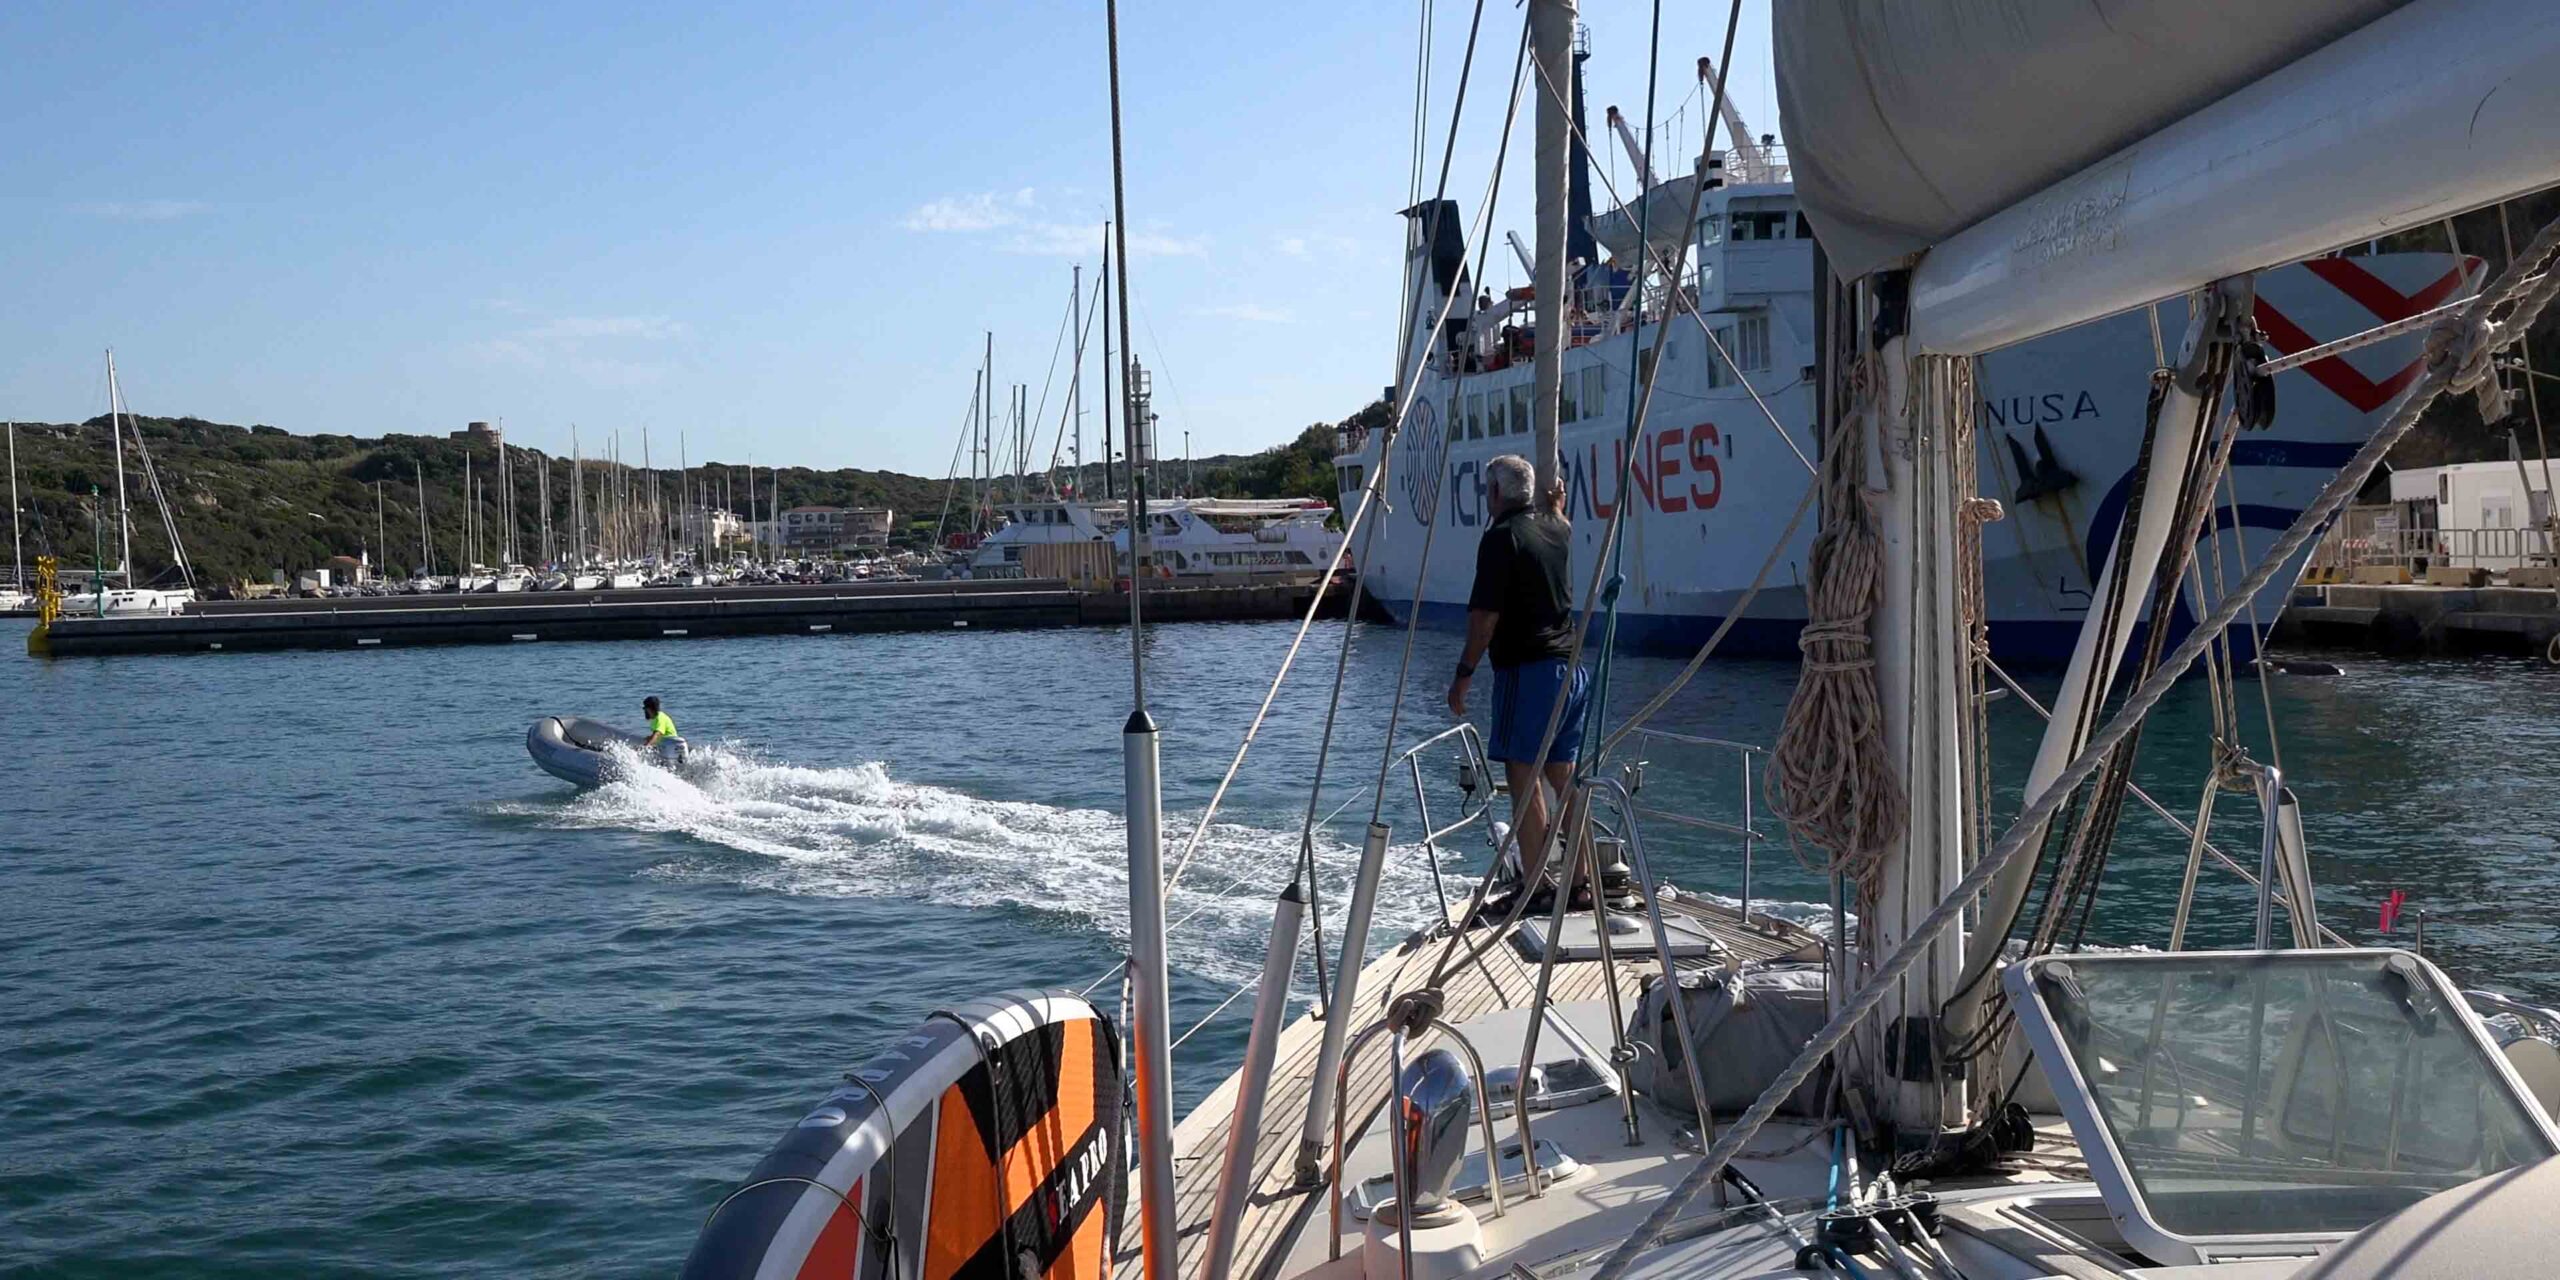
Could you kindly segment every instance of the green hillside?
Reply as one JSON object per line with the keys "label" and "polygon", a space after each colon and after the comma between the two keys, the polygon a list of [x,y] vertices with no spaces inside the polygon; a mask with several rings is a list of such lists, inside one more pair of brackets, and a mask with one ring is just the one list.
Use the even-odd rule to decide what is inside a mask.
{"label": "green hillside", "polygon": [[[420,484],[423,480],[432,565],[448,574],[460,563],[466,462],[483,495],[478,508],[486,526],[480,558],[493,560],[501,516],[495,481],[496,448],[488,442],[433,436],[298,435],[265,425],[242,427],[189,418],[127,418],[152,458],[199,579],[210,584],[266,580],[274,570],[296,571],[369,549],[386,574],[403,577],[418,565],[421,551]],[[17,429],[18,476],[27,555],[56,554],[67,570],[89,567],[104,507],[107,562],[117,559],[111,527],[117,474],[107,418],[75,424],[20,424]],[[954,492],[948,481],[879,470],[786,468],[780,470],[780,503],[889,507],[897,512],[903,544],[929,541]],[[1226,496],[1333,498],[1332,426],[1318,423],[1288,444],[1251,456],[1196,460],[1199,489]],[[573,462],[510,445],[520,549],[531,556],[540,526],[538,469],[548,465],[553,528],[567,529]],[[166,574],[173,561],[137,457],[129,442],[126,479],[136,563],[146,581]],[[663,505],[674,505],[681,482],[676,469],[605,468],[590,457],[583,468],[591,512],[605,477],[638,493],[657,487]],[[726,479],[734,509],[746,510],[746,468],[711,461],[694,474]],[[756,472],[758,515],[772,505],[773,471]],[[1087,467],[1087,492],[1101,493],[1100,466]],[[951,509],[955,525],[966,517],[965,487]]]}

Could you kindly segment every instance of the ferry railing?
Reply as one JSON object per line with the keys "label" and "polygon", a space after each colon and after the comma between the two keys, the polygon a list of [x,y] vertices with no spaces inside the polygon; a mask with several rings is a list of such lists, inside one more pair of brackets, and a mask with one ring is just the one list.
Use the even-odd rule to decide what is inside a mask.
{"label": "ferry railing", "polygon": [[2351,511],[2351,519],[2334,528],[2316,549],[2309,565],[2317,569],[2342,571],[2364,566],[2396,567],[2417,575],[2430,565],[2498,571],[2529,565],[2553,563],[2560,552],[2549,529],[2526,526],[2404,528],[2378,528],[2378,516]]}
{"label": "ferry railing", "polygon": [[1640,803],[1648,761],[1640,748],[1635,761],[1624,769],[1634,815],[1734,837],[1742,843],[1740,914],[1744,925],[1749,925],[1754,897],[1754,876],[1757,844],[1770,837],[1756,830],[1756,803],[1755,768],[1764,770],[1768,749],[1755,744],[1639,726],[1631,734],[1640,743],[1668,743],[1688,747],[1732,752],[1738,761],[1740,789],[1740,823],[1728,822],[1670,809]]}

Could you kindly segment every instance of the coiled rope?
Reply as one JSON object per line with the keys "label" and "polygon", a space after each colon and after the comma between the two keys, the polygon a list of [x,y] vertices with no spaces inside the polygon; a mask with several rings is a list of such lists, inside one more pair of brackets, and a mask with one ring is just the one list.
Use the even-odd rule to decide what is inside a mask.
{"label": "coiled rope", "polygon": [[1861,481],[1867,462],[1867,423],[1884,412],[1882,377],[1873,354],[1862,352],[1846,370],[1852,399],[1824,446],[1821,485],[1826,520],[1813,545],[1807,591],[1807,624],[1798,638],[1803,667],[1772,752],[1764,789],[1773,811],[1788,828],[1791,846],[1810,871],[1841,877],[1855,887],[1860,915],[1870,912],[1881,881],[1884,856],[1908,823],[1908,796],[1886,753],[1869,624],[1883,594],[1882,539],[1871,495]]}
{"label": "coiled rope", "polygon": [[1620,1280],[1642,1254],[1730,1164],[1795,1089],[1864,1021],[1998,874],[2027,850],[2068,796],[2090,776],[2292,556],[2360,490],[2373,471],[2437,397],[2447,391],[2473,392],[2494,373],[2489,356],[2524,332],[2560,291],[2560,220],[2554,220],[2470,307],[2444,321],[2427,339],[2422,376],[2403,394],[2389,419],[2278,538],[2232,594],[2225,596],[2005,831],[2000,840],[1921,921],[1761,1094],[1631,1235],[1604,1260],[1592,1280]]}

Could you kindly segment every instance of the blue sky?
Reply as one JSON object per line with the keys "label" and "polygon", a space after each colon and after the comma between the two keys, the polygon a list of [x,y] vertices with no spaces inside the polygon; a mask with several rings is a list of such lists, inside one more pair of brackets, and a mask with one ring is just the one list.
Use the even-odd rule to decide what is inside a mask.
{"label": "blue sky", "polygon": [[[946,472],[985,330],[995,331],[998,380],[1042,386],[1075,261],[1092,265],[1110,204],[1101,4],[960,2],[924,5],[187,5],[19,4],[0,8],[6,167],[0,178],[0,415],[59,422],[104,410],[100,351],[112,345],[136,410],[370,436],[503,417],[513,441],[555,449],[620,428],[632,457],[644,425],[670,458],[680,430],[692,458]],[[1358,408],[1388,379],[1410,155],[1416,6],[1126,1],[1120,9],[1139,356],[1156,369],[1168,453],[1188,428],[1198,453],[1257,449]],[[1648,4],[1587,0],[1591,123],[1612,102],[1641,117]],[[1472,210],[1487,177],[1520,9],[1494,0],[1451,189]],[[1724,5],[1666,6],[1661,113],[1669,135],[1697,144],[1694,59],[1720,42]],[[1753,5],[1737,52],[1734,97],[1756,129],[1777,129],[1763,5]],[[1438,4],[1432,116],[1436,158],[1470,6]],[[1512,181],[1499,226],[1527,231],[1526,186]]]}

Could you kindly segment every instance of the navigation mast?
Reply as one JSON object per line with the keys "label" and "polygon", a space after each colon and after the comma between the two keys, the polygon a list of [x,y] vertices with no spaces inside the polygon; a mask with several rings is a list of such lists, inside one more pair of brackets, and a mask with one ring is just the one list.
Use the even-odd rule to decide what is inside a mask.
{"label": "navigation mast", "polygon": [[[133,586],[133,568],[130,540],[130,521],[127,497],[121,423],[122,405],[115,362],[110,348],[105,354],[110,402],[111,433],[116,469],[117,518],[119,527],[120,567],[127,587]],[[94,585],[103,599],[104,588],[102,580]]]}

